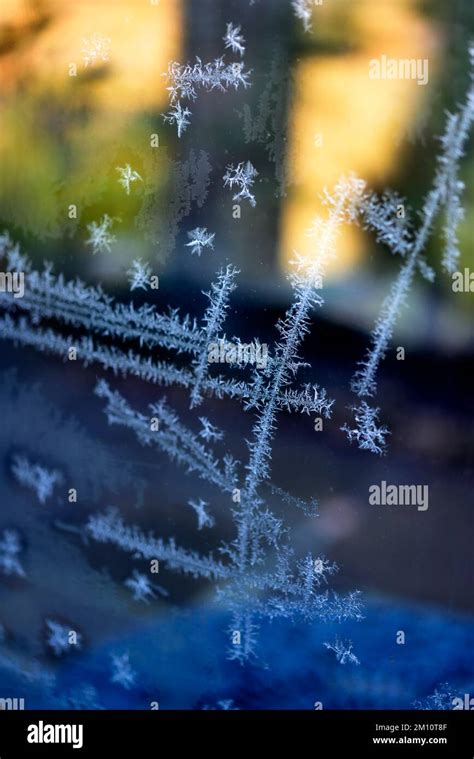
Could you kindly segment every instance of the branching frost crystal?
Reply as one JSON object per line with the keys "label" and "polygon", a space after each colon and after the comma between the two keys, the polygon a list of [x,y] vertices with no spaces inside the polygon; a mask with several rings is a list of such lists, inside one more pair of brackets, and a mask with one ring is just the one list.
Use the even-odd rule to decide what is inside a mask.
{"label": "branching frost crystal", "polygon": [[87,225],[87,229],[89,233],[89,237],[86,241],[86,245],[89,245],[92,249],[93,254],[106,252],[110,252],[112,244],[116,241],[116,237],[111,232],[114,221],[108,214],[104,214],[99,222],[94,221]]}
{"label": "branching frost crystal", "polygon": [[254,183],[258,173],[250,161],[239,163],[236,168],[232,165],[227,166],[223,179],[225,187],[229,187],[233,189],[235,185],[239,190],[233,197],[234,201],[238,202],[242,200],[248,200],[252,207],[256,207],[256,200],[255,196],[250,190]]}
{"label": "branching frost crystal", "polygon": [[188,237],[190,241],[186,246],[191,248],[191,254],[197,253],[200,256],[204,248],[208,247],[212,250],[214,248],[213,243],[215,237],[215,233],[209,233],[207,229],[198,227],[188,233]]}

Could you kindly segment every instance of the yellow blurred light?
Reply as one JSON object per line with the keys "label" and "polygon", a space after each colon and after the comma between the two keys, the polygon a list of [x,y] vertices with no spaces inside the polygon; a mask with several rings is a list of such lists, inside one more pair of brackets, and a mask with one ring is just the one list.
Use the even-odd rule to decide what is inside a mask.
{"label": "yellow blurred light", "polygon": [[[0,6],[0,29],[2,44],[0,63],[0,88],[2,100],[2,129],[0,135],[0,162],[4,169],[0,177],[0,203],[4,219],[41,239],[61,236],[67,222],[67,204],[76,203],[81,219],[89,207],[97,207],[107,194],[112,211],[120,190],[116,173],[117,163],[133,162],[145,175],[153,159],[150,141],[152,133],[159,133],[162,122],[160,112],[166,109],[168,98],[165,76],[169,60],[180,59],[182,50],[182,0],[118,0],[43,0],[39,2],[9,0]],[[84,39],[95,35],[110,38],[109,60],[86,66],[83,56]]]}
{"label": "yellow blurred light", "polygon": [[[384,54],[394,58],[429,58],[429,74],[433,76],[433,59],[431,55],[437,40],[427,21],[418,17],[410,0],[394,3],[377,0],[354,4],[339,3],[351,17],[351,22],[357,33],[357,49],[337,56],[311,56],[297,64],[290,122],[288,159],[296,189],[290,193],[283,212],[280,259],[285,270],[295,249],[310,255],[315,243],[305,236],[314,215],[321,212],[319,194],[326,187],[330,190],[340,176],[354,173],[372,184],[386,184],[397,165],[400,137],[422,106],[426,88],[413,80],[373,80],[369,78],[369,61]],[[338,243],[338,254],[328,273],[332,277],[349,270],[361,260],[363,249],[363,235],[356,229],[345,230]],[[319,37],[324,36],[321,22],[330,24],[331,17],[327,3],[324,15],[316,15]],[[334,0],[333,11],[337,10],[338,3]]]}
{"label": "yellow blurred light", "polygon": [[[100,68],[104,75],[88,81],[88,86],[94,94],[94,104],[99,108],[134,112],[163,105],[167,97],[165,78],[161,75],[167,69],[168,61],[179,56],[181,48],[181,0],[160,0],[157,5],[149,0],[132,0],[102,0],[70,2],[57,1],[37,5],[37,26],[43,18],[41,29],[30,36],[26,33],[30,27],[34,28],[35,17],[30,14],[35,6],[11,0],[0,11],[0,23],[26,35],[23,44],[12,49],[15,62],[14,70],[2,63],[3,70],[31,89],[38,90],[67,88],[85,76],[94,74],[94,68]],[[108,62],[85,66],[82,53],[84,38],[90,38],[94,33],[110,39],[110,54]],[[77,77],[69,77],[71,63],[77,67]]]}

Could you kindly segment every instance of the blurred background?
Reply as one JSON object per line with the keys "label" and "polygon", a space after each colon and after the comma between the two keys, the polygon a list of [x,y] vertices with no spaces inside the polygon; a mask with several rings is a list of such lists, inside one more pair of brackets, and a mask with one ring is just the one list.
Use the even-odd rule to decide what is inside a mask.
{"label": "blurred background", "polygon": [[[313,521],[288,513],[297,552],[322,551],[342,568],[333,585],[340,590],[362,589],[368,607],[364,621],[344,627],[263,625],[262,664],[245,672],[225,660],[226,618],[211,605],[209,587],[162,572],[169,599],[146,606],[135,603],[123,583],[137,563],[111,549],[84,546],[76,533],[56,530],[57,521],[80,526],[91,512],[116,505],[130,522],[205,552],[233,533],[229,515],[202,484],[138,444],[125,429],[109,428],[93,389],[100,369],[77,366],[2,342],[0,529],[15,527],[24,538],[25,581],[0,577],[2,644],[0,651],[0,697],[25,695],[27,706],[61,707],[87,703],[93,707],[147,708],[156,699],[162,708],[204,708],[229,699],[240,708],[310,708],[321,699],[327,708],[407,708],[445,685],[461,695],[473,688],[473,508],[472,293],[452,293],[451,279],[441,272],[441,236],[435,231],[426,256],[438,274],[433,286],[417,278],[392,343],[406,348],[406,361],[397,361],[393,349],[382,366],[377,402],[391,431],[389,455],[380,460],[349,446],[339,427],[349,418],[350,378],[368,343],[368,334],[401,263],[360,228],[345,229],[324,289],[325,303],[304,346],[309,380],[317,379],[336,400],[334,418],[316,433],[312,418],[281,415],[273,461],[274,483],[297,496],[319,498],[321,515]],[[311,30],[306,30],[288,0],[62,0],[3,0],[0,16],[0,223],[39,267],[46,258],[69,277],[78,276],[127,302],[131,298],[126,273],[133,259],[141,257],[159,277],[160,289],[132,301],[177,306],[199,319],[207,303],[203,293],[221,266],[233,262],[240,270],[227,333],[272,344],[275,324],[292,299],[286,275],[295,250],[312,252],[306,231],[321,208],[320,192],[353,171],[379,192],[391,186],[408,199],[415,218],[432,181],[446,112],[462,102],[469,80],[467,45],[474,35],[474,6],[467,0],[327,0],[313,8]],[[223,54],[226,23],[241,24],[252,87],[224,93],[200,91],[183,137],[161,117],[170,108],[165,74],[170,61],[213,60]],[[41,505],[11,477],[9,461],[17,449],[67,473],[68,480],[80,483],[81,503],[70,505],[59,491],[53,503]],[[184,392],[167,389],[166,396],[193,428],[203,413],[227,433],[225,448],[242,458],[253,419],[230,401],[210,401],[191,415]],[[381,481],[430,485],[429,511],[370,509],[367,487]],[[474,153],[471,142],[461,168],[465,216],[460,228],[461,268],[474,266]],[[429,82],[369,80],[369,60],[382,57],[429,59]],[[232,193],[222,185],[227,165],[250,160],[257,170],[255,209],[242,203],[241,218],[234,219]],[[77,626],[86,640],[82,651],[57,662],[45,644],[44,619],[52,617]],[[127,650],[140,673],[140,686],[129,692],[109,684],[108,655]],[[361,663],[357,670],[341,667],[321,644],[337,635],[352,640]],[[111,252],[91,253],[88,226],[106,214],[115,219]],[[196,533],[194,515],[185,505],[192,496],[208,499],[219,523],[210,536]],[[135,380],[111,380],[133,404],[144,410],[162,391]],[[194,257],[186,245],[195,226],[215,232],[214,248]],[[117,167],[128,164],[141,175],[127,195],[118,181]],[[106,55],[89,64],[86,53],[95,34],[106,40]],[[394,643],[399,630],[406,631],[406,645]]]}

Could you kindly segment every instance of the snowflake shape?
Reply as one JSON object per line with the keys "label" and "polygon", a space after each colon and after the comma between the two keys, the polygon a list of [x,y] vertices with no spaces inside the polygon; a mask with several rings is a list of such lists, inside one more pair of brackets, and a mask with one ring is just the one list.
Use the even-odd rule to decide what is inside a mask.
{"label": "snowflake shape", "polygon": [[144,601],[145,603],[149,603],[149,598],[156,598],[153,588],[148,577],[134,569],[132,576],[126,580],[124,584],[132,591],[134,600],[139,601]]}
{"label": "snowflake shape", "polygon": [[318,585],[322,582],[328,583],[328,576],[337,573],[338,567],[335,563],[329,561],[323,557],[321,557],[314,560],[314,570],[316,578],[316,581]]}
{"label": "snowflake shape", "polygon": [[89,232],[89,237],[86,241],[86,245],[92,246],[92,251],[94,255],[100,252],[110,252],[112,244],[116,241],[116,237],[110,231],[113,224],[114,220],[105,213],[98,223],[95,221],[87,225],[87,229]]}
{"label": "snowflake shape", "polygon": [[112,671],[111,682],[121,684],[125,689],[129,690],[134,684],[136,680],[136,672],[131,668],[128,651],[121,655],[111,654],[112,662]]}
{"label": "snowflake shape", "polygon": [[131,168],[130,164],[127,164],[123,167],[116,167],[116,169],[120,175],[119,182],[125,189],[128,196],[130,193],[130,184],[136,181],[143,181],[139,173]]}
{"label": "snowflake shape", "polygon": [[350,442],[356,441],[360,449],[367,450],[380,455],[383,455],[386,449],[386,437],[390,432],[386,426],[378,426],[378,418],[379,408],[372,408],[363,400],[359,407],[353,407],[354,417],[358,427],[352,429],[346,424],[341,428],[347,435]]}
{"label": "snowflake shape", "polygon": [[208,527],[210,528],[214,526],[215,522],[214,518],[207,513],[206,508],[209,505],[201,498],[197,501],[188,501],[188,505],[195,511],[198,521],[198,530],[200,530],[204,527]]}
{"label": "snowflake shape", "polygon": [[190,123],[191,111],[186,107],[182,108],[180,101],[172,105],[170,111],[162,116],[165,123],[176,124],[178,137],[180,138]]}
{"label": "snowflake shape", "polygon": [[214,250],[213,241],[215,237],[215,233],[209,233],[207,228],[200,228],[198,227],[187,233],[190,240],[190,242],[186,244],[186,247],[191,247],[191,254],[197,253],[200,256],[204,248],[208,247]]}
{"label": "snowflake shape", "polygon": [[128,279],[131,291],[138,289],[142,289],[147,290],[150,286],[150,277],[152,273],[151,267],[140,259],[135,259],[132,263],[131,267],[127,272]]}
{"label": "snowflake shape", "polygon": [[243,57],[245,50],[245,40],[241,33],[241,25],[235,26],[231,23],[227,23],[226,29],[226,33],[223,39],[225,43],[225,49],[230,49],[235,53],[239,53]]}

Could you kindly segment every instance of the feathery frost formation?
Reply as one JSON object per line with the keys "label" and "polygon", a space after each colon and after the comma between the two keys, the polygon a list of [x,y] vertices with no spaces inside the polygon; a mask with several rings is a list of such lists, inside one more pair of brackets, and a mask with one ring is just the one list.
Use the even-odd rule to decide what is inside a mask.
{"label": "feathery frost formation", "polygon": [[317,4],[315,0],[291,0],[292,9],[297,18],[302,21],[305,32],[310,32],[312,29],[312,15],[314,7]]}
{"label": "feathery frost formation", "polygon": [[206,335],[206,344],[194,361],[195,382],[191,394],[191,406],[197,405],[201,402],[203,381],[207,375],[208,367],[209,346],[215,344],[222,333],[223,326],[228,308],[230,294],[236,289],[235,278],[239,272],[235,267],[228,265],[225,271],[223,269],[218,275],[217,282],[213,283],[210,290],[206,295],[209,300],[209,305],[204,315],[202,332]]}
{"label": "feathery frost formation", "polygon": [[237,53],[242,57],[245,52],[245,40],[241,32],[241,26],[231,23],[227,23],[225,36],[223,38],[226,49],[230,49],[232,52]]}
{"label": "feathery frost formation", "polygon": [[[323,303],[320,292],[327,265],[335,254],[334,246],[342,224],[353,219],[357,202],[364,190],[364,183],[354,178],[340,180],[332,195],[326,194],[327,218],[316,218],[311,232],[315,237],[315,248],[312,257],[297,256],[291,280],[295,301],[277,324],[279,339],[266,366],[254,370],[244,407],[255,412],[256,418],[248,445],[248,462],[242,466],[229,455],[219,458],[206,446],[210,442],[221,442],[222,436],[206,418],[200,418],[204,429],[197,434],[184,425],[164,400],[151,405],[147,415],[135,410],[102,379],[97,385],[96,394],[105,399],[108,422],[130,428],[142,444],[156,446],[178,464],[215,486],[221,494],[227,494],[235,530],[234,539],[220,546],[221,560],[211,554],[204,556],[152,535],[145,536],[138,528],[126,526],[116,511],[91,516],[86,527],[88,535],[101,542],[109,542],[134,555],[162,560],[170,569],[217,582],[217,599],[233,612],[231,658],[244,661],[256,654],[258,618],[342,619],[361,616],[361,604],[357,593],[340,595],[321,588],[338,568],[322,558],[309,555],[303,560],[295,557],[285,525],[271,510],[261,489],[266,485],[285,503],[302,503],[269,484],[272,447],[279,411],[290,409],[330,417],[332,402],[317,385],[305,386],[302,392],[291,387],[299,370],[306,365],[300,357],[301,344],[309,330],[311,310]],[[190,391],[192,406],[200,403],[208,374],[207,347],[222,331],[230,294],[235,286],[236,269],[229,266],[220,273],[209,294],[209,306],[202,321],[206,344],[194,361],[194,378]],[[205,503],[201,500],[191,504],[198,516],[199,526],[211,526]],[[314,504],[304,506],[306,513],[314,513]]]}
{"label": "feathery frost formation", "polygon": [[339,664],[346,664],[347,662],[358,665],[360,663],[358,657],[352,652],[353,645],[351,641],[344,642],[336,639],[334,643],[332,644],[325,642],[324,645],[327,649],[333,651]]}
{"label": "feathery frost formation", "polygon": [[257,205],[255,196],[250,190],[254,183],[255,179],[258,175],[257,171],[250,161],[240,163],[235,168],[232,164],[226,167],[226,172],[223,178],[224,186],[233,189],[235,185],[239,190],[233,197],[234,202],[239,202],[242,200],[247,200],[253,208]]}
{"label": "feathery frost formation", "polygon": [[[190,124],[191,111],[183,105],[183,101],[195,101],[201,88],[207,91],[217,90],[223,92],[231,88],[237,90],[241,85],[244,89],[250,86],[249,77],[251,72],[245,70],[244,62],[225,63],[223,56],[210,62],[205,63],[197,56],[194,64],[184,64],[174,61],[169,64],[168,71],[163,75],[167,78],[170,103],[170,111],[162,116],[165,122],[175,123],[179,138]],[[241,27],[228,23],[224,39],[226,49],[230,48],[232,52],[236,52],[242,57],[245,51],[244,38],[240,33]]]}
{"label": "feathery frost formation", "polygon": [[150,286],[150,278],[152,274],[151,267],[140,259],[135,259],[132,263],[130,269],[127,271],[127,275],[130,286],[130,292],[139,289],[148,290]]}
{"label": "feathery frost formation", "polygon": [[341,429],[346,432],[350,442],[356,441],[361,450],[367,450],[380,455],[384,453],[386,449],[386,437],[390,432],[386,426],[379,426],[378,421],[379,408],[370,407],[364,400],[359,405],[353,408],[354,417],[357,426],[353,429],[346,423]]}
{"label": "feathery frost formation", "polygon": [[[433,188],[426,197],[417,230],[406,214],[404,201],[394,193],[374,194],[356,177],[343,178],[323,198],[325,214],[316,217],[309,232],[314,245],[310,255],[295,254],[290,278],[293,300],[276,325],[277,337],[263,365],[229,366],[220,371],[209,359],[211,347],[226,341],[225,325],[238,272],[231,264],[220,270],[206,295],[208,302],[201,320],[180,315],[176,309],[162,314],[150,303],[139,307],[115,301],[102,290],[54,273],[51,263],[38,272],[5,232],[0,238],[0,259],[6,270],[25,272],[25,296],[16,299],[0,291],[0,337],[68,359],[72,347],[79,362],[98,365],[119,375],[131,375],[163,387],[176,386],[188,390],[191,410],[202,404],[205,397],[236,399],[253,418],[244,462],[217,452],[225,446],[224,434],[204,415],[186,425],[163,396],[145,411],[136,409],[103,378],[97,381],[96,393],[104,402],[108,422],[131,431],[142,445],[150,446],[216,490],[216,497],[231,517],[233,533],[212,552],[204,554],[126,522],[114,508],[90,515],[80,533],[101,544],[110,544],[138,559],[163,561],[167,569],[213,583],[216,599],[232,616],[229,628],[229,657],[242,663],[257,655],[259,621],[265,619],[341,621],[362,618],[360,593],[335,594],[328,586],[338,567],[319,555],[298,556],[292,546],[291,531],[280,515],[290,507],[301,509],[310,518],[316,514],[317,501],[306,502],[285,492],[272,482],[273,445],[281,411],[331,417],[333,402],[316,382],[297,384],[301,368],[308,368],[302,353],[314,309],[323,305],[322,289],[327,268],[334,256],[343,224],[358,223],[375,234],[377,241],[402,259],[401,269],[375,327],[368,356],[354,377],[353,388],[360,400],[353,408],[356,426],[344,425],[343,430],[360,448],[382,454],[388,430],[378,422],[379,409],[369,406],[365,398],[376,393],[376,373],[392,336],[396,320],[417,270],[431,282],[434,275],[422,254],[438,214],[445,210],[443,267],[451,272],[458,259],[456,228],[461,218],[459,164],[474,114],[473,84],[459,113],[449,116]],[[198,58],[194,65],[171,63],[168,74],[170,99],[180,135],[191,113],[182,107],[182,100],[195,100],[199,88],[223,90],[249,84],[242,64],[225,64],[222,59],[204,65]],[[176,181],[187,186],[175,202],[175,225],[208,190],[209,164],[205,153],[198,159],[191,152],[189,160],[176,166]],[[60,475],[16,454],[11,469],[18,482],[34,490],[42,504],[51,495]],[[257,172],[249,160],[227,168],[223,184],[238,191],[233,198],[257,204],[252,189]],[[19,560],[20,538],[12,531],[4,531],[0,544],[0,569],[4,574],[25,575]],[[136,601],[146,602],[168,592],[154,585],[136,569],[124,583]],[[198,530],[212,531],[218,520],[217,509],[199,496],[186,501],[195,516]],[[127,654],[113,656],[111,681],[129,689],[137,679]],[[64,625],[48,620],[50,646],[58,656],[70,649],[69,632]],[[109,250],[111,218],[89,225],[92,250]],[[147,265],[136,259],[128,273],[131,289],[146,289],[150,273]],[[358,662],[350,642],[325,643],[341,664]],[[190,250],[199,254],[215,237],[199,226],[190,233]],[[228,25],[226,45],[242,55],[240,28]],[[131,170],[122,175],[127,193],[133,180]],[[302,12],[306,3],[294,3]],[[148,209],[153,216],[154,199]],[[160,361],[152,355],[160,350]]]}
{"label": "feathery frost formation", "polygon": [[[457,227],[463,215],[461,204],[462,183],[458,180],[459,166],[474,118],[474,45],[470,47],[471,79],[465,101],[456,114],[448,114],[445,131],[441,139],[441,151],[432,189],[427,194],[420,212],[418,228],[414,229],[406,222],[399,220],[396,215],[396,208],[407,208],[407,203],[394,194],[386,193],[381,199],[372,194],[366,195],[361,201],[359,211],[361,219],[366,227],[375,231],[377,240],[389,247],[392,253],[402,254],[404,260],[397,278],[384,302],[372,333],[371,345],[352,380],[352,389],[360,399],[375,395],[377,388],[377,374],[380,363],[386,355],[400,311],[405,305],[417,268],[428,281],[433,281],[434,273],[427,264],[423,255],[437,218],[444,212],[443,234],[445,242],[442,265],[447,272],[453,272],[458,264]],[[384,448],[382,438],[387,428],[375,429],[374,424],[377,412],[371,412],[365,402],[353,408],[357,425],[356,429],[345,428],[350,438],[358,440],[360,447],[382,454]]]}

